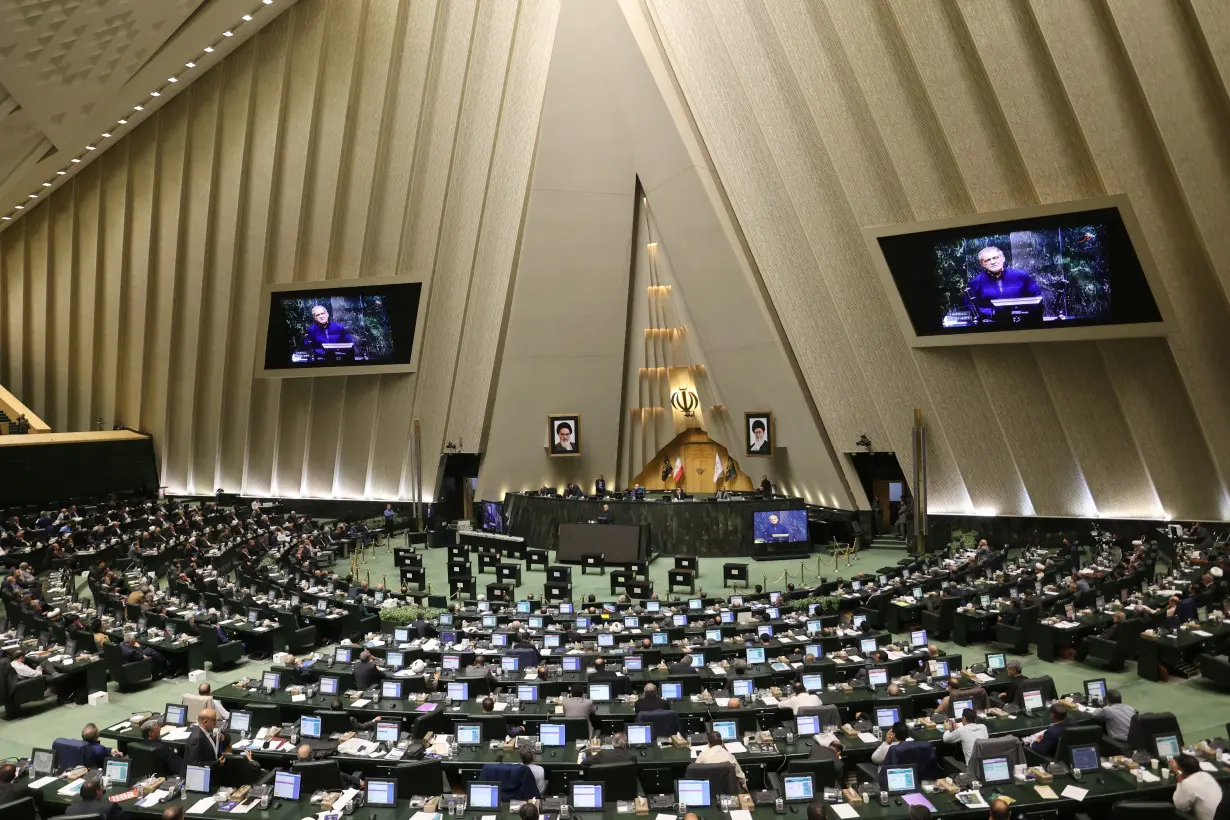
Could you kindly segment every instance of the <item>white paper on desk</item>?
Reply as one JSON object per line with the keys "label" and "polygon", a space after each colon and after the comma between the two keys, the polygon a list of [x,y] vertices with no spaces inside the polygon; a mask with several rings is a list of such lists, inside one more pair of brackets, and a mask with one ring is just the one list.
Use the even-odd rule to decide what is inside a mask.
{"label": "white paper on desk", "polygon": [[44,776],[28,784],[30,789],[40,789],[60,779],[54,776]]}
{"label": "white paper on desk", "polygon": [[1146,770],[1142,771],[1141,778],[1143,782],[1152,783],[1160,782],[1160,776]]}
{"label": "white paper on desk", "polygon": [[984,683],[992,681],[993,677],[987,674],[983,673],[979,673],[974,676],[975,680]]}
{"label": "white paper on desk", "polygon": [[860,655],[854,654],[856,655],[847,655],[846,661],[852,663],[861,663],[865,661]]}
{"label": "white paper on desk", "polygon": [[731,820],[751,820],[751,811],[739,809],[737,810],[731,810],[729,813]]}
{"label": "white paper on desk", "polygon": [[71,782],[57,790],[57,794],[64,796],[71,796],[79,794],[85,779],[84,777]]}
{"label": "white paper on desk", "polygon": [[878,739],[872,734],[868,732],[860,732],[856,735],[860,740],[869,743],[879,743]]}
{"label": "white paper on desk", "polygon": [[342,793],[339,799],[335,802],[334,806],[344,806],[355,798],[360,793],[358,789],[350,788],[346,788]]}
{"label": "white paper on desk", "polygon": [[368,642],[367,645],[369,647],[376,647],[374,648],[383,647],[386,643],[382,640],[376,639]]}
{"label": "white paper on desk", "polygon": [[108,731],[123,731],[131,727],[131,721],[125,721],[109,728]]}
{"label": "white paper on desk", "polygon": [[231,808],[230,814],[246,814],[259,805],[260,800],[247,800]]}
{"label": "white paper on desk", "polygon": [[826,748],[838,740],[835,734],[830,732],[825,732],[814,735],[814,739],[819,746]]}
{"label": "white paper on desk", "polygon": [[339,753],[359,756],[366,756],[377,747],[378,743],[371,741],[367,741],[356,738],[351,738],[338,745],[338,749]]}
{"label": "white paper on desk", "polygon": [[360,708],[364,707],[368,705],[369,701],[368,699],[359,699],[352,702],[351,707],[354,708]]}
{"label": "white paper on desk", "polygon": [[713,664],[709,667],[712,674],[717,675],[723,676],[727,675],[727,670],[716,664]]}
{"label": "white paper on desk", "polygon": [[203,813],[209,810],[212,806],[216,804],[216,798],[212,797],[206,797],[198,801],[186,810],[185,814]]}
{"label": "white paper on desk", "polygon": [[152,806],[156,804],[171,793],[168,790],[158,789],[137,801],[136,805],[143,808]]}
{"label": "white paper on desk", "polygon": [[170,741],[187,740],[191,733],[191,728],[185,727],[177,727],[163,737],[163,740]]}
{"label": "white paper on desk", "polygon": [[905,657],[906,655],[905,653],[896,651],[890,651],[887,653],[889,660],[896,660]]}
{"label": "white paper on desk", "polygon": [[1212,637],[1212,633],[1202,630],[1192,630],[1192,634],[1202,637]]}
{"label": "white paper on desk", "polygon": [[1215,765],[1207,761],[1200,761],[1200,766],[1202,770],[1207,772],[1214,773],[1218,771]]}
{"label": "white paper on desk", "polygon": [[1071,785],[1067,785],[1061,792],[1061,796],[1081,802],[1088,793],[1088,790]]}
{"label": "white paper on desk", "polygon": [[919,682],[917,685],[920,690],[925,691],[932,691],[933,687],[929,684],[925,682]]}
{"label": "white paper on desk", "polygon": [[735,754],[740,753],[745,753],[748,751],[746,747],[742,742],[736,741],[731,741],[724,744],[725,749],[730,752]]}
{"label": "white paper on desk", "polygon": [[778,705],[779,702],[777,698],[771,695],[766,695],[761,698],[763,704],[770,706]]}
{"label": "white paper on desk", "polygon": [[501,712],[508,708],[508,702],[496,701],[493,706],[493,711],[497,712]]}
{"label": "white paper on desk", "polygon": [[307,700],[307,696],[303,694],[298,694],[296,695],[292,695],[292,702],[302,702]]}
{"label": "white paper on desk", "polygon": [[258,626],[253,628],[253,632],[261,633],[264,632],[269,631],[269,627],[264,626]]}
{"label": "white paper on desk", "polygon": [[831,813],[842,820],[848,820],[859,817],[856,809],[851,805],[847,803],[838,803],[834,804],[829,804],[829,809]]}
{"label": "white paper on desk", "polygon": [[[655,816],[654,820],[677,820],[676,815],[672,814],[662,814],[660,813]],[[410,820],[414,820],[413,818]]]}

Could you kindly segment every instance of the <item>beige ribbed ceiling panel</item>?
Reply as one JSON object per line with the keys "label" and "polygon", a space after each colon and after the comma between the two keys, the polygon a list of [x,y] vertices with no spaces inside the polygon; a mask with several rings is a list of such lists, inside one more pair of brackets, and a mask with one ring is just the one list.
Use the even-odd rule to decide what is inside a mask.
{"label": "beige ribbed ceiling panel", "polygon": [[[452,392],[466,435],[482,422],[515,250],[558,8],[556,0],[432,2],[425,0],[302,0],[112,147],[0,236],[0,379],[59,430],[123,423],[154,432],[165,482],[173,491],[233,491],[343,497],[406,497],[410,422],[416,405],[432,437],[424,441],[429,495]],[[409,274],[423,277],[429,299],[420,372],[414,375],[306,378],[282,381],[253,378],[261,286],[270,282],[305,282]],[[454,376],[461,348],[472,349],[464,382]]]}
{"label": "beige ribbed ceiling panel", "polygon": [[[1225,130],[1225,61],[1214,44],[1226,42],[1228,6],[1214,3],[1152,4],[1145,0],[953,0],[830,0],[826,2],[647,0],[653,20],[823,417],[839,446],[865,427],[879,447],[907,451],[910,407],[923,407],[931,430],[932,511],[1225,518],[1230,512],[1220,465],[1230,464],[1230,360],[1215,328],[1230,319],[1223,288],[1224,238],[1212,226],[1230,224],[1225,142],[1211,146],[1207,135]],[[909,350],[898,330],[859,233],[861,227],[1121,193],[1130,195],[1165,288],[1182,321],[1170,340],[947,351]]]}

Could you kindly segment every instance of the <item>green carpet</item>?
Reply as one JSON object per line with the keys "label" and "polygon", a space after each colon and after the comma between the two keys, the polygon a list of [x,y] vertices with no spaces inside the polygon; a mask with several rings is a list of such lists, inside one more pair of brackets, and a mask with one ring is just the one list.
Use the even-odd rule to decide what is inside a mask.
{"label": "green carpet", "polygon": [[[1124,673],[1108,674],[1070,662],[1046,663],[1030,655],[1021,658],[1027,675],[1052,675],[1059,692],[1079,691],[1084,679],[1106,676],[1109,687],[1121,689],[1125,700],[1140,711],[1169,711],[1175,713],[1187,743],[1226,734],[1226,720],[1230,712],[1230,697],[1198,679],[1158,683],[1139,679],[1131,662]],[[0,721],[0,758],[27,756],[32,747],[48,748],[55,737],[78,737],[82,727],[90,721],[105,728],[140,710],[161,712],[167,702],[179,702],[182,695],[197,689],[185,679],[158,683],[136,693],[120,694],[112,687],[109,703],[99,706],[60,706],[15,721]],[[720,596],[722,564],[732,560],[747,560],[753,584],[767,583],[768,588],[784,588],[786,581],[814,583],[819,568],[815,559],[803,565],[796,561],[768,562],[722,557],[701,559],[697,587]],[[846,577],[860,571],[870,572],[895,564],[904,554],[896,551],[866,550],[857,557],[852,568],[843,566],[840,574]],[[360,568],[377,584],[385,577],[395,586],[397,577],[390,550],[382,549],[369,556]],[[573,585],[579,597],[593,593],[602,600],[610,597],[608,576],[593,573],[582,575],[578,566],[573,569]],[[434,589],[445,589],[447,550],[427,550],[424,564]],[[215,687],[268,669],[270,662],[248,662],[241,667],[209,677]],[[665,590],[667,571],[674,563],[668,557],[652,563],[649,574],[660,594]],[[523,583],[518,591],[541,593],[545,579],[544,571],[523,572]],[[984,650],[977,646],[963,648],[950,643],[939,642],[947,652],[960,652],[965,659],[977,658]],[[819,571],[829,579],[837,576],[831,560]],[[342,573],[349,571],[343,563],[335,568]],[[494,574],[479,577],[494,580]]]}

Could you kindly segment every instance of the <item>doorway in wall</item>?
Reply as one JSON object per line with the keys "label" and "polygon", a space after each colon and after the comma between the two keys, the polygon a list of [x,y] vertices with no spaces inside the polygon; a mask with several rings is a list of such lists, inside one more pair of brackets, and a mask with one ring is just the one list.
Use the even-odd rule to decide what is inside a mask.
{"label": "doorway in wall", "polygon": [[858,451],[847,453],[858,475],[863,488],[872,507],[872,537],[895,533],[894,525],[902,500],[910,497],[911,493],[904,473],[895,453],[891,451]]}

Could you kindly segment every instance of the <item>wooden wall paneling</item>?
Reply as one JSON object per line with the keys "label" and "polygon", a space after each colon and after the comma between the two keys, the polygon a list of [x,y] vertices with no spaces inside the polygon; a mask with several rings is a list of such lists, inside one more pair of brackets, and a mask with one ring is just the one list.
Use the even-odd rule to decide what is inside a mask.
{"label": "wooden wall paneling", "polygon": [[121,293],[124,328],[119,360],[115,415],[116,423],[142,429],[142,405],[143,383],[148,376],[146,369],[149,359],[148,347],[150,320],[151,269],[155,253],[154,234],[157,175],[157,128],[142,128],[135,131],[125,147],[129,157],[129,216],[125,241],[127,245],[127,286]]}
{"label": "wooden wall paneling", "polygon": [[26,257],[27,281],[27,313],[32,319],[25,324],[26,338],[23,346],[27,352],[25,358],[25,367],[27,371],[28,395],[33,398],[35,407],[47,407],[47,383],[49,379],[48,320],[52,315],[49,302],[48,260],[50,228],[49,223],[49,210],[37,209],[29,217],[24,244]]}
{"label": "wooden wall paneling", "polygon": [[99,261],[100,233],[100,182],[102,167],[100,163],[95,163],[74,177],[73,190],[78,199],[76,235],[78,251],[74,256],[73,277],[73,289],[74,299],[72,313],[73,331],[72,356],[69,362],[73,412],[69,422],[71,430],[89,430],[94,428],[93,404],[95,335],[97,314],[96,288]]}
{"label": "wooden wall paneling", "polygon": [[20,398],[18,391],[22,390],[25,299],[26,280],[25,271],[25,225],[19,225],[9,231],[18,238],[3,244],[0,262],[3,268],[0,280],[4,282],[3,325],[0,329],[0,345],[4,352],[4,367],[0,371],[0,383],[8,385],[8,389]]}
{"label": "wooden wall paneling", "polygon": [[[53,385],[48,406],[43,408],[45,421],[55,430],[69,429],[70,399],[70,377],[68,363],[71,357],[72,328],[73,278],[72,272],[75,249],[75,199],[71,185],[55,192],[48,206],[53,214],[51,264],[50,276],[53,301],[51,313],[52,371],[49,377]],[[0,366],[5,357],[0,356]]]}
{"label": "wooden wall paneling", "polygon": [[114,425],[119,353],[129,318],[121,312],[122,294],[126,287],[128,220],[129,216],[127,143],[105,153],[98,162],[102,167],[100,225],[96,303],[97,316],[93,343],[95,376],[92,400],[94,417],[101,418],[104,429],[111,429]]}

